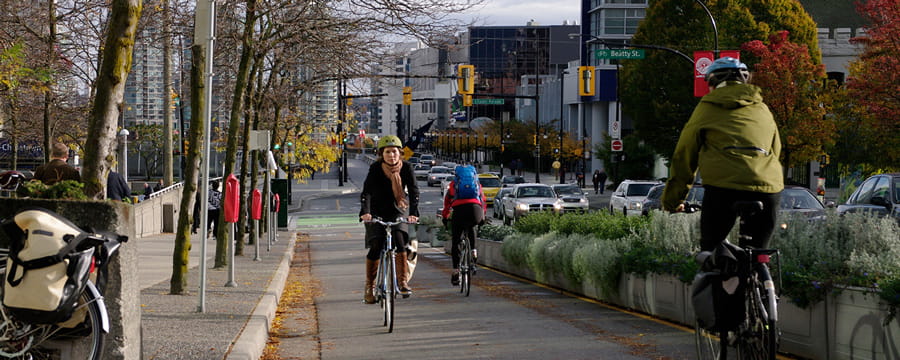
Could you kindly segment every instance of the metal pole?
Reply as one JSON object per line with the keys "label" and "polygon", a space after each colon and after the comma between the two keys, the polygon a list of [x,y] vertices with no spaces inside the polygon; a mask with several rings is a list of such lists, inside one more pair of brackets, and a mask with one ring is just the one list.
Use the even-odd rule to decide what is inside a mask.
{"label": "metal pole", "polygon": [[253,219],[254,225],[254,229],[257,236],[255,243],[255,256],[253,260],[256,261],[260,261],[262,260],[260,256],[260,249],[259,242],[260,244],[259,231],[259,221],[261,220],[257,220]]}
{"label": "metal pole", "polygon": [[703,9],[709,17],[714,33],[714,58],[717,59],[719,58],[719,50],[718,31],[716,22],[713,16],[707,6],[700,0],[695,0]]}
{"label": "metal pole", "polygon": [[534,57],[535,67],[534,65],[535,73],[535,115],[535,139],[537,155],[536,160],[535,183],[540,183],[540,173],[541,169],[540,165],[541,159],[540,143],[538,138],[539,134],[539,118],[540,114],[539,105],[540,101],[539,90],[539,83],[540,81],[538,71],[539,53],[537,43],[537,32],[535,29]]}
{"label": "metal pole", "polygon": [[562,171],[563,166],[561,160],[562,155],[563,151],[563,138],[562,140],[563,132],[564,102],[564,75],[568,73],[565,69],[560,72],[560,106],[559,129],[559,143],[557,159],[560,163],[560,167],[557,171],[559,176],[559,184],[565,184],[564,174]]}
{"label": "metal pole", "polygon": [[[205,127],[203,142],[203,152],[201,168],[200,184],[201,198],[201,209],[205,209],[206,204],[208,204],[210,144],[210,140],[212,105],[212,85],[214,74],[212,70],[213,64],[213,49],[215,41],[215,1],[211,0],[207,2],[199,2],[197,12],[197,25],[195,31],[195,39],[206,43],[205,54],[205,66],[204,101],[206,105],[203,110],[203,119]],[[198,312],[205,312],[206,268],[208,225],[208,211],[201,211],[200,221],[203,226],[200,259],[200,291]]]}
{"label": "metal pole", "polygon": [[229,268],[228,279],[224,287],[236,287],[237,285],[235,278],[235,266],[234,262],[235,256],[235,248],[236,244],[235,235],[235,223],[230,223],[229,230],[229,237],[232,241],[229,247]]}

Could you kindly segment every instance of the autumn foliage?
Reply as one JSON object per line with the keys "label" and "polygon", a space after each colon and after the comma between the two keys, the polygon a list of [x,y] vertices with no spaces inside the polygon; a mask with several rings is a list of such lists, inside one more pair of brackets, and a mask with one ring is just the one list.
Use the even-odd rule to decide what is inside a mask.
{"label": "autumn foliage", "polygon": [[900,12],[900,0],[871,0],[857,4],[857,8],[861,16],[870,23],[865,27],[866,34],[852,40],[864,46],[859,59],[851,63],[849,76],[847,82],[847,89],[851,105],[862,108],[857,112],[858,116],[842,119],[841,128],[846,133],[852,132],[865,139],[866,161],[877,167],[897,169],[900,165],[900,111],[900,56]]}
{"label": "autumn foliage", "polygon": [[788,41],[788,31],[780,31],[770,36],[768,44],[756,40],[743,44],[742,50],[749,52],[761,60],[755,66],[751,82],[762,88],[764,100],[772,112],[779,128],[783,146],[783,163],[792,166],[815,160],[834,142],[835,123],[824,115],[829,110],[828,97],[822,95],[826,89],[826,78],[823,65],[814,63],[806,46]]}

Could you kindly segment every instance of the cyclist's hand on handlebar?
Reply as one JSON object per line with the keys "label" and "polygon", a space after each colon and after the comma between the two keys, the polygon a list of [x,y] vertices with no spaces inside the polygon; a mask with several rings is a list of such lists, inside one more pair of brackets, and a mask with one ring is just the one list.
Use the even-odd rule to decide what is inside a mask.
{"label": "cyclist's hand on handlebar", "polygon": [[672,212],[674,213],[685,212],[685,205],[684,203],[680,203]]}
{"label": "cyclist's hand on handlebar", "polygon": [[407,222],[412,223],[418,223],[418,217],[413,215],[411,215],[407,217]]}
{"label": "cyclist's hand on handlebar", "polygon": [[372,220],[372,215],[368,213],[367,213],[360,216],[360,221],[367,222],[368,222]]}

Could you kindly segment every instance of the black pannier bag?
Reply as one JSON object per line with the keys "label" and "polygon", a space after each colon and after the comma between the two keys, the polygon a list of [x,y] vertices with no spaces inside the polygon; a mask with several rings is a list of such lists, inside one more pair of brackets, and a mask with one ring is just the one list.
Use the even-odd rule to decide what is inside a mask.
{"label": "black pannier bag", "polygon": [[20,212],[11,219],[4,222],[2,226],[10,240],[10,251],[6,266],[6,273],[4,277],[2,301],[8,312],[21,321],[38,324],[51,324],[63,322],[70,319],[77,306],[77,300],[84,290],[92,267],[94,248],[86,245],[88,234],[65,218],[48,210],[39,208],[30,208]]}
{"label": "black pannier bag", "polygon": [[691,290],[691,299],[696,319],[700,327],[710,331],[727,331],[734,330],[745,319],[745,292],[747,272],[743,269],[748,269],[749,257],[746,251],[725,240],[711,252],[703,252],[697,257],[701,264],[701,269],[694,279]]}

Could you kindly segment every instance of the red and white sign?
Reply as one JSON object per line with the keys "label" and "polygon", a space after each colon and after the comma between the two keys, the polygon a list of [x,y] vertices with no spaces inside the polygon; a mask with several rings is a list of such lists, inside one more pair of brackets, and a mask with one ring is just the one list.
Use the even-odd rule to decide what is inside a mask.
{"label": "red and white sign", "polygon": [[623,144],[622,140],[618,139],[613,139],[611,142],[611,150],[614,151],[619,152],[617,151],[622,151],[623,147]]}
{"label": "red and white sign", "polygon": [[364,129],[359,129],[359,136],[361,139],[365,139],[366,135],[366,133]]}
{"label": "red and white sign", "polygon": [[[705,80],[706,70],[714,61],[714,51],[694,51],[694,96],[699,97],[706,95],[709,91],[708,85]],[[737,50],[724,50],[720,52],[720,57],[732,57],[740,60],[740,52]]]}

